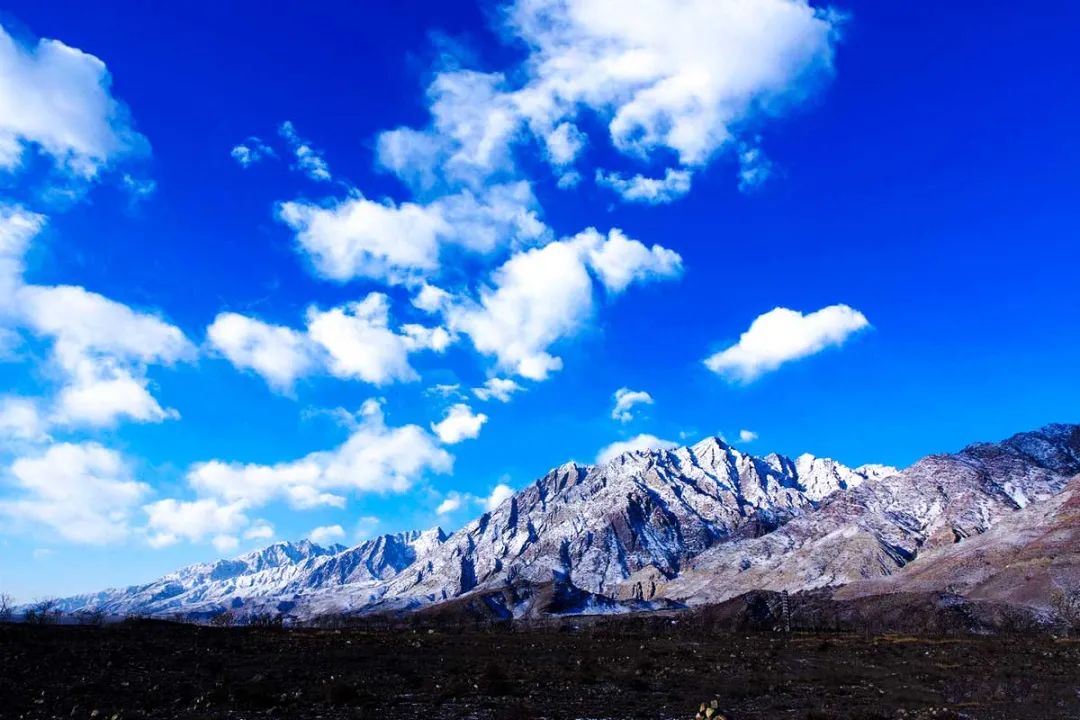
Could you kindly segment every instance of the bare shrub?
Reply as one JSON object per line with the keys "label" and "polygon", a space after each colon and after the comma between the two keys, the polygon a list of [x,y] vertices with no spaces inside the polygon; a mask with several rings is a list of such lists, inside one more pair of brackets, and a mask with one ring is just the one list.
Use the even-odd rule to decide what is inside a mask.
{"label": "bare shrub", "polygon": [[210,624],[215,627],[232,627],[237,624],[237,615],[231,610],[226,609],[210,619]]}
{"label": "bare shrub", "polygon": [[14,599],[10,594],[4,593],[0,593],[0,622],[9,622],[12,620],[14,611]]}
{"label": "bare shrub", "polygon": [[249,618],[248,623],[250,626],[264,628],[279,629],[283,627],[284,621],[284,617],[280,614],[267,613],[254,614]]}
{"label": "bare shrub", "polygon": [[79,610],[74,613],[76,620],[80,625],[99,626],[103,625],[105,620],[105,614],[104,610],[94,608],[92,609],[85,609]]}
{"label": "bare shrub", "polygon": [[57,606],[56,600],[48,598],[38,600],[27,609],[24,614],[24,621],[29,624],[43,625],[57,623],[62,617],[62,611]]}

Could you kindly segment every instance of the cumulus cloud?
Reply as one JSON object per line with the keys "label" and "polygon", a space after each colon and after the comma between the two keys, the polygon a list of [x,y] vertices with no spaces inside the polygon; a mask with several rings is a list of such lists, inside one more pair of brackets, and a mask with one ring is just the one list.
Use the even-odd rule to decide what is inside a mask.
{"label": "cumulus cloud", "polygon": [[508,28],[532,49],[526,64],[527,83],[515,93],[515,101],[531,127],[549,127],[587,107],[607,119],[610,138],[615,148],[634,157],[648,157],[656,150],[673,151],[684,165],[701,165],[735,136],[738,126],[757,114],[774,112],[806,95],[816,79],[831,71],[838,16],[831,11],[816,9],[804,0],[762,0],[751,4],[737,0],[644,0],[629,9],[611,0],[518,0],[508,9]]}
{"label": "cumulus cloud", "polygon": [[623,386],[614,393],[614,406],[611,413],[612,418],[624,423],[631,422],[634,418],[633,408],[637,405],[652,405],[654,401],[651,395],[645,391],[636,391]]}
{"label": "cumulus cloud", "polygon": [[485,508],[489,511],[493,511],[503,503],[515,494],[513,488],[504,483],[499,483],[494,487],[489,495],[484,500]]}
{"label": "cumulus cloud", "polygon": [[581,246],[589,265],[598,276],[607,290],[616,294],[625,290],[632,283],[672,279],[680,277],[683,269],[681,256],[674,251],[655,244],[651,248],[636,240],[628,238],[620,229],[611,229],[606,238],[592,227],[575,236],[573,242]]}
{"label": "cumulus cloud", "polygon": [[509,401],[512,395],[517,392],[524,390],[522,386],[512,379],[506,378],[493,377],[486,380],[482,387],[473,388],[473,394],[479,399],[483,401],[494,400],[505,403]]}
{"label": "cumulus cloud", "polygon": [[248,519],[244,512],[243,502],[222,503],[215,499],[206,498],[190,501],[181,501],[174,499],[164,499],[145,505],[143,509],[147,517],[148,540],[151,546],[157,548],[169,546],[179,541],[202,542],[208,539],[230,544],[225,538],[229,538],[248,524]]}
{"label": "cumulus cloud", "polygon": [[43,411],[38,400],[31,398],[9,395],[0,397],[0,448],[11,441],[34,442],[48,439],[49,422]]}
{"label": "cumulus cloud", "polygon": [[[515,172],[514,149],[530,140],[538,142],[563,185],[572,185],[577,174],[569,169],[588,140],[577,122],[584,113],[605,122],[613,148],[632,159],[647,162],[658,155],[675,154],[683,168],[701,166],[738,138],[738,130],[802,100],[831,72],[840,16],[831,10],[814,8],[805,0],[765,0],[748,4],[739,0],[646,0],[629,8],[609,0],[516,0],[504,12],[506,33],[530,49],[523,63],[504,72],[478,72],[453,64],[436,73],[428,89],[431,124],[424,129],[398,128],[379,136],[379,162],[416,190],[458,184],[477,185]],[[672,169],[660,180],[603,176],[630,201],[669,201],[684,192],[690,176],[685,169]]]}
{"label": "cumulus cloud", "polygon": [[104,62],[94,56],[71,47],[57,40],[45,39],[25,46],[0,26],[0,129],[0,170],[14,171],[23,163],[30,151],[36,151],[49,158],[58,171],[75,180],[90,180],[121,157],[149,152],[147,139],[133,129],[127,108],[111,95],[111,78]]}
{"label": "cumulus cloud", "polygon": [[152,395],[146,374],[149,364],[170,365],[193,356],[196,352],[181,330],[154,314],[142,312],[76,285],[47,286],[25,284],[23,277],[23,257],[33,237],[45,226],[45,218],[17,207],[0,205],[0,323],[20,328],[51,342],[49,357],[50,373],[62,386],[53,402],[37,401],[42,434],[48,425],[106,427],[123,418],[140,422],[157,422],[179,416],[175,410],[163,408]]}
{"label": "cumulus cloud", "polygon": [[310,342],[304,334],[287,327],[269,324],[257,319],[231,312],[223,312],[218,315],[207,329],[207,338],[211,346],[238,368],[251,370],[262,376],[273,388],[284,391],[291,388],[296,380],[312,371],[316,363]]}
{"label": "cumulus cloud", "polygon": [[662,439],[650,434],[639,434],[627,440],[613,442],[600,450],[596,460],[596,464],[604,464],[627,452],[669,449],[678,446],[675,442]]}
{"label": "cumulus cloud", "polygon": [[122,418],[142,422],[157,422],[179,416],[175,410],[163,408],[150,393],[146,370],[149,364],[170,365],[194,355],[194,348],[179,329],[154,315],[133,310],[127,306],[76,286],[27,286],[18,287],[19,323],[37,335],[52,339],[51,362],[64,381],[52,417],[53,422],[66,425],[110,426]]}
{"label": "cumulus cloud", "polygon": [[387,427],[379,402],[367,401],[361,409],[360,419],[345,442],[335,449],[311,453],[299,459],[270,465],[213,460],[197,464],[190,469],[187,478],[192,488],[202,496],[217,498],[226,502],[242,502],[247,507],[261,506],[273,500],[284,500],[293,507],[303,509],[321,506],[343,507],[345,492],[403,492],[409,489],[427,472],[444,473],[452,468],[453,458],[436,444],[432,436],[416,425]]}
{"label": "cumulus cloud", "polygon": [[301,331],[230,312],[220,313],[207,330],[208,342],[237,368],[253,370],[265,379],[271,387],[281,392],[288,392],[299,378],[324,370],[338,378],[355,379],[377,385],[398,381],[414,381],[419,377],[409,363],[409,354],[424,350],[442,352],[452,343],[453,337],[445,328],[406,324],[397,332],[390,327],[389,300],[385,294],[372,292],[362,300],[326,310],[310,307],[307,312],[307,328]]}
{"label": "cumulus cloud", "polygon": [[278,218],[294,232],[299,249],[311,262],[316,273],[325,278],[341,282],[361,277],[397,284],[412,282],[434,274],[440,268],[440,255],[444,246],[456,246],[482,254],[513,245],[538,240],[546,234],[547,228],[538,218],[535,199],[528,183],[520,181],[485,187],[481,193],[467,188],[426,203],[375,201],[362,197],[350,197],[335,203],[320,205],[304,201],[283,202],[278,206]]}
{"label": "cumulus cloud", "polygon": [[449,408],[444,419],[431,425],[433,431],[444,444],[455,444],[467,439],[474,439],[479,436],[481,428],[487,421],[487,416],[482,413],[474,413],[470,406],[464,403],[457,403]]}
{"label": "cumulus cloud", "polygon": [[334,544],[336,541],[344,538],[346,533],[343,527],[337,524],[333,525],[316,527],[307,536],[314,544],[326,546]]}
{"label": "cumulus cloud", "polygon": [[788,362],[815,354],[827,348],[840,346],[852,335],[871,326],[862,313],[846,305],[838,304],[807,314],[785,308],[778,307],[756,318],[737,343],[707,358],[704,363],[711,370],[733,382],[750,382]]}
{"label": "cumulus cloud", "polygon": [[573,237],[517,253],[493,273],[491,285],[481,290],[478,302],[464,300],[451,305],[445,312],[450,328],[468,335],[479,352],[495,356],[500,368],[534,380],[542,380],[562,367],[562,360],[548,351],[553,344],[577,333],[593,315],[594,289],[590,269],[611,293],[621,292],[632,282],[674,277],[681,271],[681,259],[677,253],[655,245],[651,249],[613,229],[606,238],[591,228]]}
{"label": "cumulus cloud", "polygon": [[638,174],[628,178],[616,172],[605,173],[601,168],[596,171],[595,179],[597,184],[610,189],[618,194],[623,200],[656,205],[670,203],[688,193],[691,188],[691,172],[669,168],[662,178],[652,178]]}
{"label": "cumulus cloud", "polygon": [[451,514],[459,510],[467,499],[467,496],[457,492],[450,492],[440,503],[436,509],[436,513],[441,516]]}
{"label": "cumulus cloud", "polygon": [[740,442],[745,443],[749,443],[754,441],[758,439],[758,433],[746,429],[742,429],[739,433],[739,438]]}
{"label": "cumulus cloud", "polygon": [[418,375],[409,364],[408,357],[410,351],[426,348],[444,350],[449,341],[446,331],[441,329],[441,333],[417,326],[402,336],[389,329],[389,304],[387,296],[380,293],[371,293],[363,300],[323,312],[312,308],[308,313],[308,335],[329,355],[328,369],[335,377],[354,378],[377,385],[397,380],[408,381],[417,379]]}
{"label": "cumulus cloud", "polygon": [[136,480],[128,463],[119,453],[92,442],[54,444],[39,454],[16,458],[9,469],[14,485],[22,494],[0,500],[0,515],[15,527],[26,525],[45,529],[63,539],[77,543],[102,544],[123,540],[129,535],[133,511],[150,491],[147,485]]}

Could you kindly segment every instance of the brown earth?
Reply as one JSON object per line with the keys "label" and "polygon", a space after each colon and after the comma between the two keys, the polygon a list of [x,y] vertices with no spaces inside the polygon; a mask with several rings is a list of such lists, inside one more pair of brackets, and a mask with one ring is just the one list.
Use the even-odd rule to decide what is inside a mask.
{"label": "brown earth", "polygon": [[264,628],[214,628],[143,622],[102,627],[0,625],[0,717],[7,718],[383,718],[692,718],[700,703],[715,698],[730,720],[862,718],[968,718],[1012,720],[1080,717],[1080,641],[1047,636],[935,637],[730,632],[696,614],[553,623],[544,627],[486,629],[468,626],[279,630]]}

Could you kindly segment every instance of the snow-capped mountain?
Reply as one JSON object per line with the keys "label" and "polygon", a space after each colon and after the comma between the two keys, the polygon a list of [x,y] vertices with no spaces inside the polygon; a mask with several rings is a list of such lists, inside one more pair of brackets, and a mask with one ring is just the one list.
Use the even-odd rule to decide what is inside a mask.
{"label": "snow-capped mountain", "polygon": [[352,548],[324,548],[308,543],[280,543],[236,559],[186,568],[147,585],[67,599],[63,608],[98,607],[112,613],[209,615],[230,608],[240,613],[283,612],[300,618],[329,613],[365,613],[414,610],[441,604],[485,606],[498,617],[536,615],[538,607],[562,608],[557,612],[610,612],[644,609],[673,601],[689,605],[714,602],[754,589],[803,590],[887,575],[930,550],[982,533],[997,521],[1038,500],[1054,496],[1080,471],[1080,426],[1054,425],[998,443],[976,444],[954,455],[931,455],[904,471],[874,464],[852,469],[832,460],[803,455],[793,460],[776,454],[758,457],[743,453],[715,437],[677,449],[628,452],[602,465],[563,464],[448,537],[439,529],[379,537]]}
{"label": "snow-capped mountain", "polygon": [[418,550],[425,553],[445,538],[441,530],[437,528],[423,533],[416,531],[378,537],[351,548],[340,545],[324,547],[308,541],[282,542],[231,559],[188,566],[148,584],[62,599],[58,607],[67,612],[88,608],[100,609],[114,615],[210,615],[225,609],[251,609],[254,600],[266,610],[275,610],[276,601],[319,588],[372,584],[389,579],[416,560]]}
{"label": "snow-capped mountain", "polygon": [[668,451],[631,451],[601,466],[562,465],[449,537],[439,529],[382,536],[351,548],[322,548],[309,542],[281,543],[234,559],[188,567],[146,585],[65,599],[66,610],[95,606],[117,614],[213,613],[228,608],[244,611],[285,611],[305,616],[327,612],[411,608],[451,598],[475,589],[511,583],[548,583],[556,572],[573,585],[591,593],[604,594],[644,567],[659,567],[667,577],[677,574],[687,559],[723,540],[760,535],[811,509],[830,494],[897,471],[880,465],[851,469],[833,461],[804,454],[795,460],[773,454],[760,459],[743,453],[714,437],[692,446]]}
{"label": "snow-capped mountain", "polygon": [[792,521],[772,533],[735,544],[720,546],[699,554],[680,576],[650,584],[656,572],[636,579],[636,587],[647,583],[652,593],[691,604],[717,602],[754,589],[798,591],[890,575],[924,553],[980,535],[1000,520],[1036,501],[1055,497],[1080,470],[1080,425],[1051,425],[1037,431],[1019,434],[1003,442],[975,444],[953,455],[930,455],[899,474],[881,478],[827,498],[815,513]]}

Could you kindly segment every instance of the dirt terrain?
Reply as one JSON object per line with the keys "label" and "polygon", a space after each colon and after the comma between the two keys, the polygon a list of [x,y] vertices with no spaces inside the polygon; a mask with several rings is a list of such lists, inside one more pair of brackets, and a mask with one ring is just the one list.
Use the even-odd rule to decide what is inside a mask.
{"label": "dirt terrain", "polygon": [[456,718],[692,718],[701,702],[718,698],[722,714],[733,720],[788,718],[984,718],[1017,719],[1080,718],[1080,641],[1049,637],[918,637],[722,632],[671,618],[560,624],[542,629],[415,628],[315,630],[203,627],[144,622],[103,627],[0,625],[0,717],[7,718]]}

